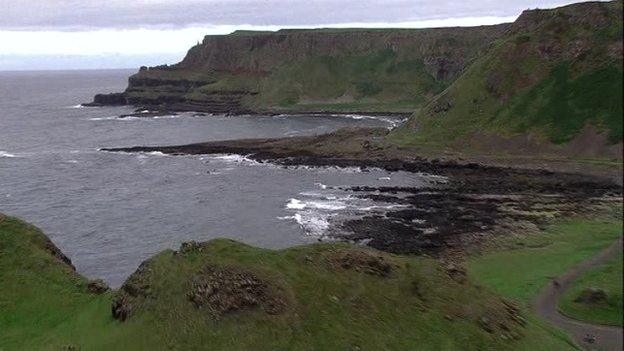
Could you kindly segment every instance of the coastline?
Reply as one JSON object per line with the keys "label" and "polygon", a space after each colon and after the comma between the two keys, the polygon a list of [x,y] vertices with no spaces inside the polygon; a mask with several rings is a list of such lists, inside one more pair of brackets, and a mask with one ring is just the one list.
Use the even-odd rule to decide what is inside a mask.
{"label": "coastline", "polygon": [[275,139],[256,139],[221,141],[175,146],[146,146],[101,149],[110,152],[160,152],[171,155],[204,154],[239,154],[261,163],[270,163],[286,167],[355,167],[365,171],[371,168],[383,169],[389,172],[403,171],[447,177],[444,181],[435,182],[424,188],[416,188],[391,186],[375,188],[367,187],[349,187],[344,189],[356,196],[398,206],[382,215],[368,215],[339,223],[330,231],[329,238],[364,243],[379,250],[402,254],[426,254],[445,258],[454,257],[456,253],[477,250],[489,238],[501,235],[509,235],[519,230],[533,232],[558,218],[591,213],[622,199],[622,187],[608,177],[551,170],[544,167],[535,169],[520,168],[448,158],[444,159],[432,159],[420,156],[389,152],[373,142],[383,137],[383,130],[345,130],[326,135]]}

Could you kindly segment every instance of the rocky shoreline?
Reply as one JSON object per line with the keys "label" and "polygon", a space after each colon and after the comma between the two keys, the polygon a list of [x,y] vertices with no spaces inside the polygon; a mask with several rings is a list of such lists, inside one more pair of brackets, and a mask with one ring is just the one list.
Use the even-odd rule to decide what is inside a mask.
{"label": "rocky shoreline", "polygon": [[313,145],[326,136],[279,139],[246,140],[201,143],[180,146],[115,148],[102,150],[117,152],[160,152],[173,155],[204,154],[241,154],[259,162],[268,162],[283,166],[326,166],[370,168],[380,168],[391,172],[402,171],[445,176],[449,181],[434,183],[425,188],[395,187],[370,188],[364,187],[350,187],[343,189],[352,192],[356,196],[381,202],[402,205],[400,209],[391,210],[383,214],[373,214],[335,224],[330,230],[330,238],[364,243],[379,250],[403,254],[425,254],[444,257],[455,257],[459,254],[478,249],[494,236],[512,234],[517,231],[534,232],[554,219],[605,210],[614,204],[622,201],[622,187],[611,179],[566,172],[555,172],[543,169],[522,169],[451,160],[433,160],[417,157],[407,159],[374,157],[375,153],[341,152],[336,148],[334,153],[322,153],[323,148],[312,150],[298,145]]}
{"label": "rocky shoreline", "polygon": [[[156,115],[173,114],[180,112],[193,112],[207,114],[244,115],[268,115],[270,116],[288,114],[295,115],[354,115],[377,116],[403,117],[406,118],[412,115],[412,112],[402,112],[390,111],[386,112],[362,110],[338,109],[340,110],[324,109],[254,109],[244,108],[237,102],[228,101],[222,96],[220,101],[214,101],[210,103],[189,101],[183,100],[158,99],[148,101],[144,100],[138,101],[128,97],[126,93],[111,93],[107,94],[96,94],[93,101],[88,103],[82,103],[81,106],[88,107],[119,106],[132,106],[135,110],[132,116],[146,110]],[[145,114],[138,117],[150,117]],[[245,94],[243,91],[239,94]],[[227,94],[231,97],[233,94]]]}

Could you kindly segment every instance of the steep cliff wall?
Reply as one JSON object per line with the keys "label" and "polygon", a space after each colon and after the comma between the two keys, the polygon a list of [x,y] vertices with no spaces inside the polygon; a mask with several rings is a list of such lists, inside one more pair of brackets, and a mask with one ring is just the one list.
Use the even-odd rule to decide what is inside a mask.
{"label": "steep cliff wall", "polygon": [[[145,68],[131,77],[124,97],[128,103],[140,105],[164,105],[168,108],[202,110],[212,112],[244,112],[270,110],[342,110],[411,112],[445,89],[479,53],[508,29],[508,24],[467,28],[413,29],[344,29],[282,30],[275,32],[256,32],[240,31],[227,35],[206,36],[202,43],[191,48],[184,59],[176,65]],[[106,103],[107,96],[99,96],[95,101]]]}

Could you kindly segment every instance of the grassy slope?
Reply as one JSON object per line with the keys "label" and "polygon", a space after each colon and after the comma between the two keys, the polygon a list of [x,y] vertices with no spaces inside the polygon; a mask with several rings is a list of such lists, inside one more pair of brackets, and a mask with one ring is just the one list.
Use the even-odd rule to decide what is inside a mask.
{"label": "grassy slope", "polygon": [[[560,310],[567,315],[577,319],[598,323],[623,326],[623,297],[622,293],[623,289],[623,257],[621,254],[618,258],[608,262],[602,266],[591,270],[584,274],[581,278],[574,282],[564,296],[559,306]],[[607,300],[603,302],[595,303],[574,302],[584,289],[596,288],[605,291],[607,295]]]}
{"label": "grassy slope", "polygon": [[486,254],[474,257],[469,263],[469,275],[476,281],[502,295],[524,303],[530,302],[544,286],[550,282],[552,278],[562,274],[575,265],[591,257],[622,235],[622,225],[621,218],[616,219],[576,219],[553,225],[541,234],[533,236],[522,236],[500,239],[499,247]]}
{"label": "grassy slope", "polygon": [[622,142],[622,57],[617,48],[622,42],[622,1],[616,2],[591,4],[601,15],[593,13],[587,16],[590,21],[583,21],[584,9],[574,8],[548,10],[540,15],[548,18],[534,28],[523,30],[498,41],[443,93],[431,102],[404,127],[393,134],[394,142],[398,144],[428,143],[436,145],[460,140],[474,133],[487,132],[508,137],[529,132],[549,141],[560,144],[571,140],[588,124],[608,133],[610,142]]}
{"label": "grassy slope", "polygon": [[[290,62],[285,64],[265,82],[257,103],[264,106],[276,106],[285,109],[305,108],[303,109],[344,108],[375,110],[375,105],[394,111],[411,111],[427,101],[427,96],[432,96],[442,91],[450,83],[446,81],[438,81],[426,71],[422,59],[402,60],[392,49],[366,55],[353,56],[328,56],[312,57],[304,61]],[[347,101],[337,102],[338,99],[346,97]]]}
{"label": "grassy slope", "polygon": [[[431,97],[439,93],[450,84],[449,80],[438,80],[426,71],[422,59],[403,59],[390,49],[365,55],[316,56],[301,60],[284,62],[277,70],[267,77],[243,73],[235,75],[221,74],[214,76],[215,82],[201,87],[187,94],[187,98],[200,101],[206,98],[211,98],[209,94],[216,91],[248,91],[260,94],[246,98],[245,104],[252,109],[261,110],[269,108],[279,110],[349,110],[411,112],[421,106]],[[147,73],[141,72],[140,75],[154,74],[153,70]],[[175,71],[168,71],[162,76],[171,75]]]}
{"label": "grassy slope", "polygon": [[[84,279],[40,248],[45,236],[35,228],[16,219],[6,218],[0,224],[0,347],[4,350],[58,350],[64,345],[75,345],[87,350],[111,350],[203,349],[209,345],[213,349],[272,349],[371,349],[468,350],[473,349],[560,350],[572,348],[565,340],[529,321],[525,328],[511,321],[499,297],[472,285],[453,281],[436,262],[429,259],[392,256],[343,244],[322,244],[275,251],[254,248],[227,240],[212,241],[201,250],[192,250],[182,254],[166,251],[149,260],[143,282],[147,284],[149,297],[135,300],[133,315],[124,323],[113,320],[110,314],[111,294],[93,295],[86,292]],[[193,277],[207,265],[248,271],[280,289],[288,302],[284,314],[268,315],[257,309],[238,311],[215,319],[207,310],[195,308],[186,297]],[[330,264],[335,257],[345,253],[380,255],[399,267],[387,277],[376,276]],[[493,323],[505,322],[514,334],[522,335],[519,341],[504,340],[502,329],[494,325],[495,334],[488,333],[480,325],[483,316]]]}

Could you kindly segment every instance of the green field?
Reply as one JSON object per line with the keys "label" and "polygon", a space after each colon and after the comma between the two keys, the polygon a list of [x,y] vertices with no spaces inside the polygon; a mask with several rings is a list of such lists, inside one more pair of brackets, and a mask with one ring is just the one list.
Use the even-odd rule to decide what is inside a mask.
{"label": "green field", "polygon": [[[623,256],[621,255],[616,259],[612,260],[599,267],[590,270],[572,284],[564,295],[559,307],[560,311],[569,316],[577,319],[595,323],[623,326],[623,312],[624,308],[623,303]],[[574,301],[580,296],[589,289],[598,289],[606,293],[606,299],[593,302],[588,302]]]}
{"label": "green field", "polygon": [[[217,350],[475,350],[567,350],[573,348],[566,338],[542,325],[521,309],[517,312],[495,294],[452,276],[433,259],[390,255],[345,244],[321,244],[276,251],[255,248],[229,240],[222,239],[186,247],[177,252],[167,250],[148,260],[124,285],[121,290],[99,295],[87,292],[87,280],[50,254],[45,236],[36,228],[16,219],[8,217],[0,221],[0,350],[189,350],[210,348]],[[123,323],[110,316],[112,299],[122,299],[132,309],[129,318]],[[200,300],[202,282],[210,282],[213,300]],[[236,288],[249,281],[257,283],[253,289]],[[204,301],[198,306],[192,301]]]}
{"label": "green field", "polygon": [[501,238],[494,249],[487,253],[472,258],[469,262],[469,274],[472,279],[502,295],[526,304],[530,302],[553,278],[564,273],[572,267],[589,258],[610,245],[622,235],[622,225],[621,218],[606,218],[604,219],[574,219],[552,225],[543,232],[537,235],[520,235],[510,238]]}

